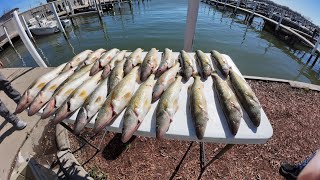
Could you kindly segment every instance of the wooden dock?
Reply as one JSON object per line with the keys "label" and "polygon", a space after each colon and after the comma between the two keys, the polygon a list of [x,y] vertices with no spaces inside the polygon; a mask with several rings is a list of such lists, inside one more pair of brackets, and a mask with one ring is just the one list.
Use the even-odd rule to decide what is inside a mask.
{"label": "wooden dock", "polygon": [[[286,26],[282,24],[280,24],[279,27],[284,29],[291,33],[300,39],[310,47],[313,49],[315,46],[315,44],[314,44],[305,37],[304,36],[300,34],[299,30],[294,29],[290,27]],[[259,17],[265,20],[277,25],[278,23],[278,22],[270,18],[260,14],[256,12],[253,13],[252,11],[241,7],[237,7],[237,10],[239,10],[248,14],[252,14],[254,16]],[[230,4],[226,3],[226,5],[224,2],[220,2],[215,0],[203,0],[201,1],[211,5],[213,4],[217,4],[233,8],[234,10],[236,7],[237,6]],[[319,54],[320,54],[320,47],[315,51]]]}

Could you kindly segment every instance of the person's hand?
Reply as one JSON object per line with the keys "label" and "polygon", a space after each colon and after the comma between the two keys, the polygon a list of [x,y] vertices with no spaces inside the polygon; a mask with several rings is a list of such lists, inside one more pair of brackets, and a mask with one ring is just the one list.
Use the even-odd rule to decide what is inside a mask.
{"label": "person's hand", "polygon": [[320,152],[318,149],[318,152],[316,154],[306,166],[300,173],[298,177],[298,180],[319,180],[320,178]]}

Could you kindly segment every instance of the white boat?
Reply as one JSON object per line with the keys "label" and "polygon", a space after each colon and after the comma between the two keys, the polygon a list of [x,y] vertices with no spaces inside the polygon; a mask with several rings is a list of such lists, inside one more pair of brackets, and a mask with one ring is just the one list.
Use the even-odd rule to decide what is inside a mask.
{"label": "white boat", "polygon": [[31,24],[31,26],[29,28],[32,34],[37,35],[46,35],[53,34],[60,31],[59,30],[59,29],[56,21],[49,21],[45,19],[37,20],[33,18],[31,20],[30,18],[29,24]]}

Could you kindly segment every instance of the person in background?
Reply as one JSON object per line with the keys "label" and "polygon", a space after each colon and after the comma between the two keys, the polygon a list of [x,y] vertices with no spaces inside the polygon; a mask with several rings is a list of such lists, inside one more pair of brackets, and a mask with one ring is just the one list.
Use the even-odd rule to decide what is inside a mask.
{"label": "person in background", "polygon": [[[0,98],[0,116],[2,116],[5,120],[13,125],[17,130],[21,130],[25,128],[27,125],[27,123],[21,120],[14,114],[9,111],[5,105]],[[4,91],[8,97],[9,97],[17,104],[19,103],[21,96],[19,92],[12,87],[10,81],[8,81],[0,72],[0,90]],[[3,63],[0,60],[0,69],[4,67]]]}
{"label": "person in background", "polygon": [[279,170],[281,175],[285,177],[287,179],[309,180],[319,180],[320,178],[320,151],[318,150],[311,155],[311,156],[299,164],[293,165],[289,164],[285,164],[281,165],[280,170]]}

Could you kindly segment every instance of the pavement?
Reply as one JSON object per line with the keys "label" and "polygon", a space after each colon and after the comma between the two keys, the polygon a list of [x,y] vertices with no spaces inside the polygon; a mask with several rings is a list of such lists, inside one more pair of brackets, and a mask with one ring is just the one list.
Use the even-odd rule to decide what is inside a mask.
{"label": "pavement", "polygon": [[[23,160],[28,160],[28,156],[32,156],[32,147],[37,145],[45,126],[47,125],[49,121],[43,120],[39,121],[40,117],[37,115],[30,117],[28,116],[26,111],[25,111],[17,115],[17,116],[28,123],[27,127],[24,130],[18,131],[9,123],[8,123],[0,116],[0,157],[1,161],[0,166],[0,179],[8,179],[13,168],[14,163],[17,159],[21,164]],[[0,71],[7,79],[11,81],[12,86],[22,94],[35,79],[48,72],[48,69],[40,68],[8,68],[6,69],[1,69]],[[37,129],[37,138],[33,139],[26,151],[31,154],[26,154],[22,153],[18,154],[22,146],[27,140],[31,133],[35,129]],[[10,111],[14,112],[16,105],[5,93],[1,91],[0,94],[0,98]]]}

